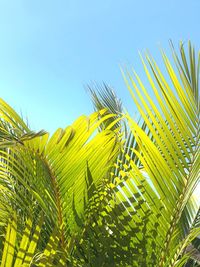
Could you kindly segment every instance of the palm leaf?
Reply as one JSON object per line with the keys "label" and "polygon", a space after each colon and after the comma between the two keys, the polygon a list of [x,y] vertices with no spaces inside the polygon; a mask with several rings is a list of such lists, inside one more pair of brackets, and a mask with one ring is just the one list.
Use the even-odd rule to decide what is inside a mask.
{"label": "palm leaf", "polygon": [[[157,106],[153,101],[139,77],[134,71],[134,78],[128,73],[130,82],[125,78],[128,87],[135,103],[152,135],[152,140],[131,117],[127,113],[127,117],[141,152],[135,151],[144,166],[145,175],[139,172],[132,162],[132,171],[127,174],[130,178],[136,185],[131,191],[130,195],[135,193],[141,195],[143,209],[149,210],[152,214],[150,219],[154,222],[153,216],[158,217],[157,222],[160,228],[158,241],[160,244],[159,249],[155,251],[157,256],[157,267],[169,266],[169,260],[177,256],[174,249],[181,241],[188,229],[183,229],[181,221],[184,213],[184,220],[194,220],[198,207],[193,209],[187,205],[195,188],[199,180],[199,166],[200,162],[199,143],[199,93],[197,83],[193,81],[200,75],[196,73],[196,66],[193,66],[195,62],[191,53],[191,45],[189,45],[189,54],[191,65],[190,75],[192,80],[190,85],[186,79],[184,69],[185,65],[177,65],[179,73],[181,78],[179,79],[166,56],[162,51],[163,60],[173,85],[173,89],[164,77],[154,60],[147,55],[146,59],[152,71],[151,75],[148,69],[146,63],[142,60],[144,68],[154,93],[157,100]],[[125,185],[122,185],[123,194],[130,198]],[[136,210],[136,215],[142,218],[142,207]],[[144,185],[140,190],[139,186],[142,184]],[[152,232],[150,227],[148,233]],[[182,47],[181,45],[181,53],[183,54]],[[195,87],[191,86],[195,83]],[[158,211],[162,208],[162,212]]]}
{"label": "palm leaf", "polygon": [[103,115],[108,114],[115,114],[115,116],[113,116],[108,120],[107,120],[99,126],[101,127],[99,128],[104,129],[109,125],[113,125],[111,129],[116,129],[120,127],[122,128],[122,120],[117,120],[122,117],[123,108],[121,100],[116,95],[115,91],[111,87],[104,83],[102,86],[98,85],[88,85],[87,88],[90,94],[94,109],[97,112],[101,111],[102,109],[106,109],[106,113]]}
{"label": "palm leaf", "polygon": [[[85,180],[85,176],[87,172],[88,165],[93,176],[93,182],[95,186],[100,183],[110,167],[111,164],[118,154],[120,142],[119,135],[109,129],[109,127],[100,133],[96,133],[99,125],[114,115],[109,114],[103,117],[99,121],[99,114],[102,115],[106,110],[92,114],[89,118],[84,116],[80,117],[73,125],[64,129],[58,129],[50,139],[48,134],[43,132],[35,134],[25,128],[20,136],[16,136],[11,140],[2,137],[0,176],[1,177],[0,184],[3,189],[1,197],[4,208],[8,215],[8,220],[11,215],[12,210],[17,210],[19,217],[18,223],[20,227],[24,222],[24,217],[31,216],[36,216],[37,212],[43,210],[44,216],[45,231],[43,231],[43,247],[47,246],[47,250],[42,253],[42,259],[39,266],[47,266],[44,264],[52,264],[57,253],[53,244],[59,243],[61,254],[65,255],[64,259],[60,258],[59,263],[61,267],[66,261],[66,254],[69,248],[68,246],[80,230],[80,224],[77,223],[77,218],[84,223],[84,207],[83,202],[88,186]],[[12,121],[6,121],[4,117],[4,124],[8,123],[9,127],[5,128],[5,133],[12,138]],[[51,234],[54,229],[60,229],[60,236],[55,235],[48,246],[47,242]],[[6,114],[9,115],[10,107],[6,105],[7,109]],[[6,208],[7,202],[12,209]],[[86,198],[86,206],[88,201]]]}

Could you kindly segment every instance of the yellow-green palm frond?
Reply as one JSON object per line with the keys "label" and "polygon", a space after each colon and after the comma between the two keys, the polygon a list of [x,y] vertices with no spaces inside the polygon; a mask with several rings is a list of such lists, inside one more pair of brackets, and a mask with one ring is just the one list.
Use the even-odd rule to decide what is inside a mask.
{"label": "yellow-green palm frond", "polygon": [[[149,89],[144,85],[134,70],[133,74],[127,73],[128,79],[124,76],[128,88],[137,107],[150,132],[149,136],[128,114],[126,115],[133,133],[140,148],[140,152],[135,151],[143,166],[142,171],[137,168],[134,162],[131,162],[132,170],[124,173],[126,181],[119,182],[119,193],[121,199],[134,199],[128,205],[130,210],[135,214],[132,219],[134,221],[137,216],[142,225],[143,218],[145,214],[150,214],[146,228],[147,233],[152,233],[156,222],[156,245],[155,249],[149,244],[146,248],[148,257],[151,250],[156,256],[156,266],[175,266],[168,261],[173,258],[180,260],[174,249],[189,233],[191,224],[195,217],[198,208],[197,204],[191,198],[194,190],[199,180],[200,154],[199,148],[200,140],[199,85],[198,86],[199,68],[199,56],[196,64],[194,50],[189,43],[189,51],[190,67],[188,67],[184,50],[181,43],[180,51],[182,58],[182,63],[174,52],[175,61],[178,71],[178,76],[165,53],[162,52],[163,61],[169,76],[169,80],[165,78],[160,69],[152,57],[147,54],[146,57],[147,64],[144,59],[141,59],[153,93],[149,93]],[[151,260],[149,257],[147,266],[151,266]],[[141,207],[136,209],[137,205]],[[185,222],[185,228],[182,226]]]}
{"label": "yellow-green palm frond", "polygon": [[[99,112],[95,113],[88,117],[83,116],[78,119],[70,126],[65,129],[58,129],[50,139],[48,134],[42,131],[37,134],[33,133],[25,127],[23,123],[15,115],[15,122],[20,128],[24,127],[20,135],[17,136],[12,132],[13,122],[8,120],[7,117],[13,117],[13,112],[9,115],[10,108],[7,104],[4,108],[7,115],[3,120],[4,125],[10,125],[4,127],[5,132],[10,139],[2,137],[0,149],[1,162],[0,167],[1,204],[4,208],[0,213],[0,217],[7,216],[3,222],[1,231],[3,231],[14,210],[18,215],[19,234],[25,218],[31,216],[35,218],[39,212],[43,212],[44,216],[45,232],[42,233],[44,241],[49,239],[53,230],[59,229],[61,236],[55,238],[59,240],[59,247],[62,248],[62,253],[68,251],[68,246],[74,238],[79,232],[84,223],[85,209],[88,203],[88,198],[87,194],[89,190],[87,182],[88,168],[92,175],[92,184],[96,186],[101,183],[119,152],[120,144],[118,129],[114,132],[109,129],[109,125],[104,131],[98,133],[97,129],[102,122],[113,116],[110,114],[99,120]],[[47,266],[41,263],[39,266]]]}

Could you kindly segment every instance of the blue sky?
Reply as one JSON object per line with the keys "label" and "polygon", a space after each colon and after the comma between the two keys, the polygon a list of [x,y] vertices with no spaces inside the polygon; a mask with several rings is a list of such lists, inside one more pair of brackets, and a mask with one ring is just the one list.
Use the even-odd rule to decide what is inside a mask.
{"label": "blue sky", "polygon": [[46,129],[52,133],[57,127],[64,127],[74,121],[80,114],[89,114],[93,109],[88,95],[83,86],[94,81],[100,83],[104,81],[115,88],[117,93],[126,106],[130,107],[132,103],[120,72],[119,66],[133,66],[140,73],[142,69],[139,60],[138,51],[144,51],[147,47],[159,61],[158,50],[160,45],[167,49],[169,38],[177,45],[180,39],[186,42],[190,39],[199,49],[199,20],[200,0],[194,0],[154,0],[148,1],[122,0],[108,0],[102,1],[82,0],[59,0],[55,1],[49,0],[0,0],[0,96],[25,117],[27,117],[33,130]]}

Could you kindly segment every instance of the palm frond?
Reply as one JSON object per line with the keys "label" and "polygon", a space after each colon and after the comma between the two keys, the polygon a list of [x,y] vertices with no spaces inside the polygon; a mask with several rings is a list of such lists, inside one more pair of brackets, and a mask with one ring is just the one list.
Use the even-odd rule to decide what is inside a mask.
{"label": "palm frond", "polygon": [[[2,226],[5,226],[10,217],[13,210],[17,210],[18,216],[18,224],[23,226],[24,218],[28,216],[35,217],[38,212],[43,211],[45,230],[42,234],[44,239],[44,244],[48,249],[41,254],[43,258],[38,266],[46,266],[47,262],[55,261],[54,256],[56,248],[52,244],[58,242],[62,255],[68,251],[67,247],[79,232],[84,221],[84,211],[85,207],[83,203],[85,192],[91,192],[85,179],[86,174],[89,167],[93,178],[93,184],[96,186],[100,183],[118,154],[120,146],[119,134],[108,129],[97,134],[97,130],[100,124],[111,118],[110,114],[103,116],[99,121],[99,114],[103,115],[106,110],[93,114],[89,117],[82,116],[70,126],[65,129],[58,129],[50,139],[48,134],[43,132],[36,134],[29,131],[24,131],[21,135],[17,136],[17,142],[9,142],[3,137],[2,144],[0,153],[1,157],[0,176],[1,194],[2,205],[5,209],[0,214],[3,218],[4,213],[8,213],[7,218]],[[47,245],[47,240],[54,229],[59,229],[60,236],[55,235],[51,244]],[[66,254],[64,260],[60,260],[60,267],[66,262]],[[11,127],[5,128],[8,134],[12,133]],[[78,217],[82,224],[76,222]],[[48,252],[51,247],[51,253]],[[89,200],[87,197],[86,204]],[[9,107],[7,113],[9,115]]]}
{"label": "palm frond", "polygon": [[[108,125],[113,125],[111,129],[115,129],[120,127],[122,128],[122,118],[123,108],[122,104],[121,99],[118,98],[113,88],[104,83],[102,86],[98,85],[88,85],[87,88],[90,94],[93,103],[94,109],[97,113],[98,112],[103,109],[107,110],[105,114],[115,114],[115,116],[113,116],[108,120],[107,120],[102,124],[100,125],[101,129],[105,129]],[[121,120],[116,120],[120,118],[121,118]]]}
{"label": "palm frond", "polygon": [[[130,84],[125,76],[125,80],[134,101],[152,135],[152,139],[148,136],[134,120],[128,114],[126,115],[141,152],[135,151],[144,168],[145,174],[140,172],[132,162],[132,171],[124,175],[131,177],[127,181],[132,180],[136,186],[132,188],[129,181],[128,185],[131,193],[127,193],[126,185],[122,186],[123,193],[128,199],[130,194],[137,194],[141,196],[142,206],[148,211],[152,213],[152,222],[156,221],[153,217],[157,218],[159,237],[157,244],[160,243],[159,249],[154,251],[157,257],[156,267],[169,266],[169,259],[176,255],[173,250],[184,237],[184,229],[180,226],[183,212],[188,213],[183,219],[193,221],[197,212],[198,207],[192,210],[187,204],[190,199],[194,189],[199,180],[200,155],[199,150],[199,128],[200,124],[199,115],[199,93],[198,85],[196,80],[200,73],[196,74],[196,68],[194,65],[194,52],[191,60],[191,45],[189,45],[189,55],[191,64],[190,75],[192,81],[190,85],[185,76],[186,74],[185,65],[177,65],[180,77],[180,80],[171,65],[166,55],[162,52],[163,60],[173,85],[173,89],[164,77],[154,60],[148,55],[145,56],[152,72],[151,75],[143,58],[142,60],[145,71],[156,98],[157,104],[153,100],[137,74],[133,72],[134,79],[128,72]],[[142,207],[135,210],[137,216],[142,218]],[[149,228],[147,232],[150,233],[153,229]],[[181,45],[181,54],[183,55],[183,48]],[[195,89],[191,86],[195,84]],[[132,208],[134,211],[134,204]]]}

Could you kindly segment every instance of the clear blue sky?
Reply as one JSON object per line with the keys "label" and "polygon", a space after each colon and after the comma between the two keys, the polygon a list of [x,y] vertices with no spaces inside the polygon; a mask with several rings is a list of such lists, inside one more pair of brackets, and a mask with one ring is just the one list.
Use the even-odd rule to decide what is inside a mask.
{"label": "clear blue sky", "polygon": [[200,0],[119,0],[78,0],[33,0],[0,0],[0,96],[25,117],[27,116],[30,124],[34,130],[45,129],[52,132],[59,127],[65,127],[81,114],[89,114],[92,110],[92,106],[88,96],[84,89],[84,85],[93,81],[100,82],[105,81],[116,89],[117,93],[122,99],[125,105],[130,105],[129,95],[126,89],[118,66],[133,66],[140,73],[138,50],[142,51],[148,47],[153,55],[158,55],[158,48],[161,43],[164,48],[168,47],[168,40],[172,39],[176,45],[181,38],[184,42],[190,39],[199,49],[199,22]]}

